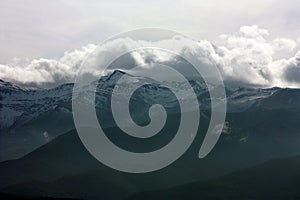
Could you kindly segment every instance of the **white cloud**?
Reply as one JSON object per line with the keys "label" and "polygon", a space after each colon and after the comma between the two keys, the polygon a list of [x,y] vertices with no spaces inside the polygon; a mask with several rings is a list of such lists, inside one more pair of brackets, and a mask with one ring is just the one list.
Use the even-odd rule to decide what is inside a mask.
{"label": "white cloud", "polygon": [[275,51],[282,51],[289,52],[293,51],[296,47],[297,46],[297,42],[293,40],[286,38],[277,38],[272,41],[272,45]]}
{"label": "white cloud", "polygon": [[[278,51],[283,51],[291,54],[296,47],[296,41],[285,38],[281,38],[269,39],[269,34],[268,30],[255,26],[242,26],[238,32],[231,34],[226,34],[220,35],[225,44],[217,46],[206,40],[195,42],[180,37],[167,40],[156,41],[156,46],[167,45],[173,49],[181,52],[186,56],[195,56],[200,59],[204,58],[217,65],[225,81],[237,84],[241,86],[246,85],[255,85],[263,87],[270,87],[274,86],[287,87],[300,87],[300,72],[299,68],[300,52],[289,58],[275,59],[274,56]],[[17,60],[13,63],[4,65],[0,65],[0,78],[6,80],[17,82],[28,85],[60,84],[66,82],[73,82],[80,65],[84,58],[99,46],[92,44],[70,52],[66,52],[59,60],[49,59],[35,59],[30,62],[24,62]],[[139,47],[140,42],[145,46],[150,43],[146,41],[134,41],[128,38],[113,41],[98,48],[105,49],[106,55],[102,55],[101,59],[105,59],[118,52],[122,49],[131,49],[135,47]],[[133,57],[136,63],[145,65],[148,58],[143,51],[133,53]],[[172,61],[173,57],[168,57],[158,54],[151,58],[164,61]]]}
{"label": "white cloud", "polygon": [[269,34],[268,30],[260,28],[256,25],[252,25],[254,26],[242,26],[240,29],[240,33],[239,31],[240,35],[241,35],[245,37],[254,38],[258,38],[268,36]]}
{"label": "white cloud", "polygon": [[88,45],[80,49],[70,52],[65,52],[64,56],[58,60],[41,58],[42,59],[35,59],[30,62],[17,59],[14,59],[12,63],[8,64],[0,64],[0,78],[2,79],[11,81],[26,85],[39,86],[46,86],[45,84],[55,85],[74,81],[74,77],[83,59],[91,52],[96,48],[96,45]]}
{"label": "white cloud", "polygon": [[241,27],[239,32],[227,35],[221,35],[221,39],[225,40],[225,45],[218,47],[219,60],[221,60],[220,67],[226,79],[255,85],[270,86],[280,86],[284,87],[289,86],[293,86],[295,85],[289,85],[288,80],[282,76],[278,76],[280,66],[277,64],[284,62],[281,60],[274,60],[274,54],[278,51],[284,51],[289,54],[296,48],[296,42],[290,39],[282,38],[277,38],[273,40],[268,40],[268,31],[264,29],[260,29],[257,25],[252,26],[245,26]]}

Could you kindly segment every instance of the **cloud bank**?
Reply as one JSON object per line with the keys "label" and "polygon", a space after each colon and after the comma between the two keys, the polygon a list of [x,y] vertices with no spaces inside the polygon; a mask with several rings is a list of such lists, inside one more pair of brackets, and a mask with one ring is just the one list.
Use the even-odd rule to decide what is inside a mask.
{"label": "cloud bank", "polygon": [[98,46],[91,44],[78,49],[71,52],[65,52],[63,56],[59,60],[51,59],[39,58],[41,59],[35,59],[31,61],[26,60],[14,59],[11,63],[7,64],[0,64],[0,79],[14,82],[22,85],[29,86],[45,87],[58,85],[64,83],[73,82],[77,72],[82,62],[86,56],[94,50]]}
{"label": "cloud bank", "polygon": [[[204,57],[217,65],[225,81],[229,84],[233,84],[241,86],[250,85],[264,87],[300,87],[300,51],[296,52],[299,45],[296,41],[286,38],[281,38],[269,39],[269,31],[254,25],[252,26],[242,26],[239,31],[231,34],[224,34],[220,36],[223,43],[217,46],[206,40],[203,40],[191,43],[183,38],[173,38],[156,42],[158,46],[163,43],[169,45],[186,56],[195,56]],[[15,82],[24,85],[47,87],[73,81],[83,60],[92,52],[97,48],[104,48],[108,55],[118,52],[119,48],[131,49],[138,46],[141,42],[147,44],[147,41],[134,41],[129,38],[117,40],[102,46],[91,44],[70,52],[65,52],[63,56],[59,59],[47,59],[43,58],[30,61],[16,59],[10,63],[6,64],[0,64],[0,79]],[[149,59],[143,52],[133,54],[136,63],[143,64]],[[154,58],[165,62],[172,61],[172,57],[167,58],[157,54]],[[279,55],[292,55],[285,58],[275,58]]]}

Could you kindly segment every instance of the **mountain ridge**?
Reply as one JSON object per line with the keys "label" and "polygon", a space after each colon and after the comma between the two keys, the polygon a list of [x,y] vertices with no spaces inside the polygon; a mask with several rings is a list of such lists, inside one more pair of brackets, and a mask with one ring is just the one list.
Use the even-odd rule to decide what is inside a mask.
{"label": "mountain ridge", "polygon": [[[24,89],[11,83],[1,81],[0,87],[0,161],[19,157],[48,142],[57,136],[66,132],[74,128],[71,103],[72,99],[73,83],[64,84],[51,89]],[[233,113],[252,112],[272,110],[296,112],[300,110],[300,89],[278,88],[270,88],[266,89],[256,88],[232,88],[226,87],[227,101],[227,113]],[[162,99],[172,112],[179,112],[176,108],[177,100],[163,87],[158,84],[141,88],[133,98],[135,105],[134,107],[139,108],[139,112],[135,112],[134,119],[138,119],[142,122],[147,119],[147,107],[154,103],[159,103]],[[102,110],[107,117],[110,112],[110,94],[114,87],[114,83],[126,72],[116,70],[106,76],[102,77],[97,83],[99,88],[96,92],[96,106],[97,110]],[[210,110],[210,99],[208,91],[205,85],[198,80],[190,80],[190,84],[193,88],[198,97],[201,111]],[[124,89],[122,93],[118,95],[118,101],[122,101],[122,95],[127,95],[127,90],[138,81],[147,84],[151,81],[142,77],[137,77],[129,75],[121,85]],[[104,119],[107,127],[113,127],[112,121]],[[173,83],[180,90],[184,90],[185,86],[177,83]],[[86,92],[92,92],[87,87]],[[189,108],[191,111],[197,108]]]}

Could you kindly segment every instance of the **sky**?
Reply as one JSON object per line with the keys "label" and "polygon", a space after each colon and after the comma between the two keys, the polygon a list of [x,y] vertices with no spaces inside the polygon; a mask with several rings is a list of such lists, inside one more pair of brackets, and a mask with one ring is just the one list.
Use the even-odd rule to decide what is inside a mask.
{"label": "sky", "polygon": [[[72,71],[74,63],[78,63],[81,55],[91,51],[100,43],[106,39],[120,32],[147,27],[156,27],[174,30],[203,41],[208,41],[224,50],[227,54],[222,57],[222,62],[234,69],[231,73],[241,74],[239,79],[243,79],[242,75],[247,67],[251,70],[254,66],[244,66],[245,59],[256,60],[259,68],[265,66],[265,71],[272,70],[267,73],[275,80],[262,80],[256,79],[257,82],[271,86],[298,87],[300,74],[299,66],[300,34],[300,14],[299,10],[300,0],[232,0],[228,1],[220,0],[158,0],[146,0],[142,1],[134,0],[112,0],[108,1],[100,0],[80,0],[76,1],[66,0],[0,0],[0,78],[21,83],[31,82],[35,79],[42,81],[55,81],[62,82],[71,80],[74,74],[71,75],[65,71]],[[51,70],[53,65],[55,70],[62,73],[54,78],[52,72],[45,72],[41,76],[41,70]],[[32,74],[25,78],[14,74],[23,73]],[[259,49],[260,57],[255,57],[253,51]],[[244,55],[244,60],[236,59],[242,56],[237,55],[240,51]],[[291,70],[287,72],[279,66],[286,66]],[[37,71],[40,75],[36,77]]]}

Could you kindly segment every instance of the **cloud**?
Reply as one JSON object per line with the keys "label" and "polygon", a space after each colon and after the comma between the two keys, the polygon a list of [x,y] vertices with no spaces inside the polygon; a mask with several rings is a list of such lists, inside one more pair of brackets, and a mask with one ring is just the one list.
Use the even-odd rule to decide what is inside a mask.
{"label": "cloud", "polygon": [[300,52],[298,52],[297,55],[289,60],[288,65],[286,65],[286,69],[284,73],[284,77],[286,81],[293,83],[300,84]]}
{"label": "cloud", "polygon": [[[217,51],[220,68],[227,80],[235,81],[241,83],[265,86],[279,86],[283,87],[295,85],[289,85],[290,81],[285,77],[283,75],[279,76],[284,71],[288,69],[284,61],[286,59],[276,60],[274,58],[274,54],[279,51],[283,52],[290,55],[296,47],[296,42],[290,39],[284,38],[276,38],[273,40],[268,40],[269,33],[266,29],[261,29],[255,25],[253,26],[244,26],[240,28],[239,32],[227,35],[221,35],[221,38],[226,41],[224,46],[217,47]],[[288,59],[293,61],[293,58]]]}
{"label": "cloud", "polygon": [[[196,41],[192,41],[182,37],[178,37],[154,42],[156,46],[167,46],[175,50],[185,56],[194,56],[200,59],[207,59],[208,63],[217,65],[226,83],[241,86],[250,86],[271,87],[275,86],[284,87],[300,87],[300,72],[299,68],[300,52],[295,55],[288,58],[275,59],[274,55],[278,52],[283,52],[290,55],[296,50],[297,42],[287,38],[281,38],[269,39],[269,31],[254,25],[252,26],[242,26],[239,31],[231,34],[224,34],[219,37],[224,41],[222,45],[217,46],[206,40]],[[101,59],[108,59],[117,53],[122,49],[128,50],[136,47],[151,45],[150,41],[135,41],[129,38],[115,40],[100,46],[91,44],[70,52],[66,52],[59,60],[49,59],[35,59],[30,62],[16,60],[10,64],[0,65],[0,78],[6,80],[17,82],[26,85],[33,85],[47,87],[67,82],[73,82],[77,72],[84,58],[96,49],[96,51],[105,50],[105,55],[97,55],[97,62],[101,63]],[[147,55],[144,51],[139,51],[132,54],[133,61],[137,64],[145,65],[152,60],[159,60],[166,63],[173,63],[174,57],[153,52],[152,56]]]}
{"label": "cloud", "polygon": [[248,38],[259,38],[264,37],[269,35],[269,34],[268,30],[260,28],[256,25],[252,25],[254,26],[243,26],[240,28],[240,32],[238,34]]}
{"label": "cloud", "polygon": [[294,50],[296,48],[297,44],[298,43],[293,40],[285,38],[277,38],[272,41],[272,45],[274,49],[274,50],[279,51],[285,51],[289,52]]}
{"label": "cloud", "polygon": [[40,86],[44,87],[53,86],[68,82],[73,82],[78,69],[81,63],[86,56],[94,50],[98,46],[90,44],[80,49],[75,50],[71,52],[65,52],[63,57],[58,60],[41,58],[42,59],[35,59],[30,62],[22,60],[16,59],[11,63],[4,65],[0,63],[0,78],[6,80],[29,86]]}
{"label": "cloud", "polygon": [[299,87],[300,85],[300,50],[294,57],[287,59],[281,59],[274,62],[270,63],[270,68],[274,70],[271,71],[274,79],[275,85],[281,86],[284,87]]}

